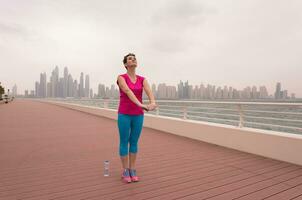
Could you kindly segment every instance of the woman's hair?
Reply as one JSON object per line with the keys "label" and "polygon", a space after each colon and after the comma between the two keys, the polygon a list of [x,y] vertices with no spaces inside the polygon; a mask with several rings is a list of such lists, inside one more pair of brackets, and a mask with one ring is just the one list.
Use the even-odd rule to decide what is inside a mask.
{"label": "woman's hair", "polygon": [[[124,56],[123,61],[124,66],[127,62],[127,58],[130,56],[134,56],[135,58],[135,54],[131,53],[128,53],[128,54]],[[125,67],[126,69],[128,68],[126,67]]]}

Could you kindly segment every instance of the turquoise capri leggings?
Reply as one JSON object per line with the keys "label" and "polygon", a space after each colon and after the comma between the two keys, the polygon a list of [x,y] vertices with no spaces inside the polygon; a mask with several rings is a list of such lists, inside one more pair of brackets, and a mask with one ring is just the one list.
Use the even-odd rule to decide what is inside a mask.
{"label": "turquoise capri leggings", "polygon": [[119,152],[120,156],[124,156],[128,155],[128,147],[130,143],[129,153],[137,153],[138,147],[138,142],[142,129],[143,125],[144,115],[132,115],[122,114],[118,113],[118,121],[117,119],[119,132],[120,139]]}

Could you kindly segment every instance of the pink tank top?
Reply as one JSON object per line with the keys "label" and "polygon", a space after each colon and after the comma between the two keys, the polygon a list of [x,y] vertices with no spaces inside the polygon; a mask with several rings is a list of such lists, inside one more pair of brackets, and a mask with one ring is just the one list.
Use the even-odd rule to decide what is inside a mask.
{"label": "pink tank top", "polygon": [[[130,100],[126,93],[123,92],[119,86],[120,96],[120,100],[119,104],[118,113],[122,114],[137,115],[142,115],[144,114],[143,109],[138,106]],[[135,83],[132,82],[129,77],[127,73],[121,75],[125,80],[129,88],[134,94],[141,103],[142,103],[143,83],[143,82],[145,78],[141,76],[136,75],[137,80],[136,81]]]}

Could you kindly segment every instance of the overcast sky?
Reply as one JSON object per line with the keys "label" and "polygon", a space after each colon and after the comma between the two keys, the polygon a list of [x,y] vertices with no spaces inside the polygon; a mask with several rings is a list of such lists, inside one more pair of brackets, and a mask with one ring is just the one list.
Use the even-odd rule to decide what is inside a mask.
{"label": "overcast sky", "polygon": [[294,92],[298,97],[302,97],[302,0],[141,0],[94,0],[25,0],[0,0],[0,81],[2,85],[10,88],[16,83],[18,87],[18,93],[24,93],[25,89],[34,89],[34,84],[39,78],[41,72],[46,72],[48,81],[52,70],[58,64],[60,71],[60,76],[63,76],[63,68],[67,66],[73,77],[79,80],[80,73],[89,74],[92,88],[96,92],[98,83],[102,83],[108,86],[115,83],[117,75],[125,72],[122,62],[123,56],[129,52],[133,52],[137,55],[138,63],[137,74],[145,76],[150,83],[165,83],[169,85],[175,85],[181,80],[189,80],[189,84],[213,84],[217,86],[231,86],[241,90],[247,86],[267,86],[270,93],[274,92],[276,82],[280,81],[283,89],[288,89],[290,93]]}

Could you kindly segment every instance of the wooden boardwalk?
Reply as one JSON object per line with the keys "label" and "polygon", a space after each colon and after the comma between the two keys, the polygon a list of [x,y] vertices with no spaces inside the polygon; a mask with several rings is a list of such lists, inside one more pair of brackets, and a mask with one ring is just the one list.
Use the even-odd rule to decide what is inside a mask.
{"label": "wooden boardwalk", "polygon": [[[137,163],[137,169],[141,182],[126,184],[120,180],[121,168],[118,152],[118,133],[116,121],[91,115],[49,104],[18,99],[13,102],[0,105],[0,200],[48,200],[52,199],[61,200],[77,200],[81,199],[94,200],[112,199],[135,200],[149,199],[168,200],[176,199],[189,200],[194,199],[227,200],[231,199],[250,200],[264,199],[271,200],[288,199],[302,200],[302,167],[292,164],[237,151],[146,128],[144,128],[140,139]],[[106,159],[110,160],[110,177],[103,177],[103,163]]]}

